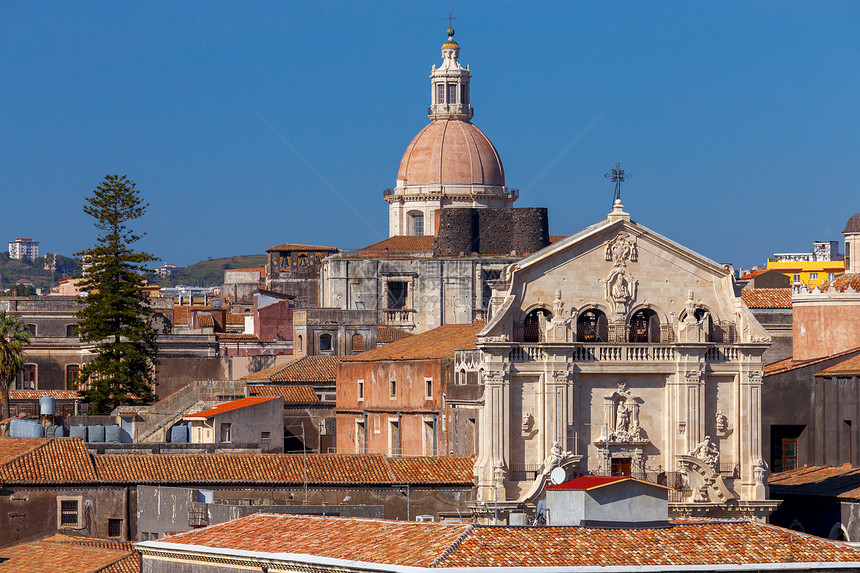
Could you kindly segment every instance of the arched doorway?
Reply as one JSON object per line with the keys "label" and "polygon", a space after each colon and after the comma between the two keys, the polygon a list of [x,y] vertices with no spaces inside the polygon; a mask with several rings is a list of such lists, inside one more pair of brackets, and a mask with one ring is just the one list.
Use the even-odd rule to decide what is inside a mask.
{"label": "arched doorway", "polygon": [[660,343],[660,324],[659,319],[656,313],[649,309],[642,309],[633,314],[630,320],[629,327],[629,334],[628,341],[634,343]]}
{"label": "arched doorway", "polygon": [[608,321],[605,314],[601,311],[597,309],[590,309],[581,313],[577,319],[577,342],[606,342],[608,339]]}
{"label": "arched doorway", "polygon": [[540,308],[531,311],[526,316],[523,322],[523,342],[544,342],[544,335],[542,326],[545,325],[546,321],[552,318],[551,313],[545,309]]}

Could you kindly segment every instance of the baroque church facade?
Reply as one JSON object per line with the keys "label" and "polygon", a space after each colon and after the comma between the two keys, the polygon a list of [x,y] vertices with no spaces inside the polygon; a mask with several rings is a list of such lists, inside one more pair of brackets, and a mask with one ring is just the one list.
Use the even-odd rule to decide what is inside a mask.
{"label": "baroque church facade", "polygon": [[502,507],[514,513],[535,500],[553,469],[563,467],[566,474],[631,475],[666,485],[674,490],[670,506],[675,515],[744,516],[764,519],[777,505],[767,500],[766,467],[761,455],[762,355],[771,342],[768,334],[735,293],[731,268],[710,260],[631,220],[618,199],[606,219],[513,264],[494,285],[489,322],[478,336],[484,392],[476,473],[477,491],[476,513],[495,513]]}

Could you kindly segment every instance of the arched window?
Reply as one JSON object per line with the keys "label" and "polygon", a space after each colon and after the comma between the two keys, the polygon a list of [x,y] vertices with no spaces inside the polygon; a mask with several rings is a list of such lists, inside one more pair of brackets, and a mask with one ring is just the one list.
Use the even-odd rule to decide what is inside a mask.
{"label": "arched window", "polygon": [[630,318],[628,342],[639,343],[656,343],[660,342],[660,324],[659,319],[654,311],[647,309],[643,309],[638,311]]}
{"label": "arched window", "polygon": [[324,333],[320,335],[319,342],[319,351],[332,351],[332,338],[331,334]]}
{"label": "arched window", "polygon": [[302,335],[298,335],[298,340],[297,338],[298,344],[298,351],[301,352],[303,351],[303,337]]}
{"label": "arched window", "polygon": [[551,313],[545,309],[535,309],[527,314],[523,322],[523,342],[542,342],[544,338],[543,331],[543,326],[547,320],[551,319]]}
{"label": "arched window", "polygon": [[364,343],[364,339],[363,335],[357,333],[352,336],[352,350],[355,352],[361,352],[365,350]]}
{"label": "arched window", "polygon": [[605,315],[602,311],[595,309],[590,309],[581,313],[577,319],[577,342],[606,342],[608,338],[608,321]]}

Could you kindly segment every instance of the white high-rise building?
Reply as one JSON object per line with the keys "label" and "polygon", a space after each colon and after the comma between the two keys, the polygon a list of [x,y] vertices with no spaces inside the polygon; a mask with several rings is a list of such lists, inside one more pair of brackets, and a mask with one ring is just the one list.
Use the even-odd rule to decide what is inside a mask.
{"label": "white high-rise building", "polygon": [[9,242],[9,254],[10,258],[20,260],[24,259],[35,260],[39,255],[39,242],[35,241],[31,238],[18,238],[15,240]]}

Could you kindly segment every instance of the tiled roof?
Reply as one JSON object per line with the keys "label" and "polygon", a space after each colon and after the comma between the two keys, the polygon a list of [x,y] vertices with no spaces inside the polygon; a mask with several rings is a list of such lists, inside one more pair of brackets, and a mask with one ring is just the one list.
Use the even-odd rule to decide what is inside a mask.
{"label": "tiled roof", "polygon": [[173,310],[173,323],[177,325],[184,325],[189,323],[193,312],[206,311],[214,310],[212,306],[194,305],[193,306],[187,305],[181,305],[175,304]]}
{"label": "tiled roof", "polygon": [[[86,483],[96,481],[97,477],[90,455],[83,440],[79,438],[55,438],[51,439],[29,438],[2,438],[0,442],[0,482],[11,483],[49,484],[66,483]],[[15,450],[21,453],[15,455]]]}
{"label": "tiled roof", "polygon": [[860,352],[860,348],[856,348],[832,355],[818,358],[800,361],[795,361],[790,357],[786,359],[763,366],[764,375],[767,376],[778,374],[799,368],[814,365],[831,359],[849,355],[856,352]]}
{"label": "tiled roof", "polygon": [[198,324],[200,328],[209,328],[214,327],[214,317],[210,314],[198,314],[197,318]]}
{"label": "tiled roof", "polygon": [[420,334],[416,335],[355,355],[343,358],[343,362],[363,362],[397,360],[411,360],[438,359],[452,357],[455,350],[472,349],[476,347],[477,333],[484,327],[483,323],[477,322],[470,325],[456,324],[444,325]]}
{"label": "tiled roof", "polygon": [[197,545],[227,549],[274,553],[286,551],[296,553],[367,562],[429,567],[474,526],[467,524],[420,523],[366,519],[348,519],[262,514],[256,514],[244,518],[211,526],[204,529],[182,533],[162,539],[166,543]]}
{"label": "tiled roof", "polygon": [[340,251],[336,247],[324,246],[301,244],[286,243],[268,248],[266,252],[281,251],[326,251],[335,252]]}
{"label": "tiled roof", "polygon": [[226,342],[229,341],[238,341],[259,342],[259,338],[253,334],[229,333],[222,333],[218,335],[218,340]]}
{"label": "tiled roof", "polygon": [[376,338],[377,344],[388,344],[414,335],[404,330],[386,325],[378,325]]}
{"label": "tiled roof", "polygon": [[301,404],[319,402],[319,398],[314,391],[313,386],[305,385],[252,385],[247,387],[251,396],[279,396],[283,398],[285,405],[292,404]]}
{"label": "tiled roof", "polygon": [[255,406],[275,399],[277,397],[248,397],[237,400],[230,401],[208,410],[190,414],[186,414],[185,417],[202,418],[210,418],[220,414],[251,406]]}
{"label": "tiled roof", "polygon": [[226,316],[226,324],[231,325],[244,325],[245,317],[248,316],[252,316],[249,314],[241,314],[227,313]]}
{"label": "tiled roof", "polygon": [[286,367],[290,363],[279,363],[254,373],[248,375],[243,377],[242,380],[270,380],[271,376],[279,372]]}
{"label": "tiled roof", "polygon": [[850,466],[808,466],[784,472],[772,474],[767,480],[772,492],[784,495],[805,495],[829,497],[854,500],[860,499],[860,468]]}
{"label": "tiled roof", "polygon": [[[836,562],[858,563],[860,550],[848,545],[769,525],[745,521],[678,522],[663,528],[509,527],[480,526],[460,523],[421,523],[366,519],[256,514],[244,518],[165,538],[164,543],[271,554],[283,552],[285,547],[294,554],[390,565],[442,568],[511,567],[681,567],[688,565],[701,567],[731,564],[743,565]],[[160,542],[144,542],[143,551],[159,548]]]}
{"label": "tiled roof", "polygon": [[287,365],[277,373],[272,375],[269,379],[273,382],[294,382],[298,383],[321,382],[336,382],[337,365],[341,361],[341,357],[324,355],[318,356],[307,356]]}
{"label": "tiled roof", "polygon": [[59,400],[69,400],[80,399],[80,396],[77,391],[65,390],[10,390],[10,399],[14,400],[33,399],[38,399],[45,396],[49,396]]}
{"label": "tiled roof", "polygon": [[569,235],[549,235],[549,244],[553,244],[567,237]]}
{"label": "tiled roof", "polygon": [[418,458],[392,458],[379,454],[231,454],[108,454],[94,456],[95,464],[100,479],[105,482],[123,483],[172,484],[226,484],[243,483],[295,485],[305,483],[320,485],[357,484],[397,485],[430,483],[467,486],[472,484],[474,459],[470,457]]}
{"label": "tiled roof", "polygon": [[746,275],[740,277],[739,280],[746,280],[754,278],[754,277],[769,271],[770,269],[765,268],[763,269],[759,269],[746,274]]}
{"label": "tiled roof", "polygon": [[387,249],[389,254],[401,252],[432,252],[434,236],[430,235],[425,235],[421,236],[393,236],[358,250],[363,255],[383,255]]}
{"label": "tiled roof", "polygon": [[85,543],[65,535],[55,535],[42,540],[0,549],[0,571],[14,573],[137,573],[141,571],[140,555],[127,544],[116,544],[103,540],[96,544]]}
{"label": "tiled roof", "polygon": [[816,374],[816,376],[856,376],[860,375],[860,353],[842,362],[824,369]]}
{"label": "tiled roof", "polygon": [[860,274],[852,273],[844,273],[822,284],[818,288],[820,292],[825,292],[832,288],[838,292],[843,292],[852,287],[856,292],[860,292]]}
{"label": "tiled roof", "polygon": [[743,290],[741,294],[744,303],[751,309],[792,309],[791,299],[792,293],[790,288],[760,288],[754,289]]}

